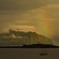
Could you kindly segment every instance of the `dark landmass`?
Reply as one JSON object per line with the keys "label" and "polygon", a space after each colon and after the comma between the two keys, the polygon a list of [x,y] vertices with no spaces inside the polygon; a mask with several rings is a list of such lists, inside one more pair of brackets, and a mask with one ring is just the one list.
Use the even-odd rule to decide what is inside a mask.
{"label": "dark landmass", "polygon": [[33,44],[31,45],[26,45],[16,46],[18,45],[12,46],[14,45],[10,46],[0,46],[0,48],[59,48],[59,46],[50,45],[46,44]]}
{"label": "dark landmass", "polygon": [[35,44],[31,45],[25,45],[21,47],[23,48],[59,48],[59,46],[57,46],[46,44]]}

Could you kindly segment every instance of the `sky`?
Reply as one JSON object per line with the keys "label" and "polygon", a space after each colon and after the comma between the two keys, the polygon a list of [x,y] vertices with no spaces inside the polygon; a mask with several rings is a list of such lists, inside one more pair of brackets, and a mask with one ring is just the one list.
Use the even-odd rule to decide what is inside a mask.
{"label": "sky", "polygon": [[[50,38],[57,38],[59,37],[59,0],[0,0],[0,32],[3,32],[8,30],[9,29],[16,29],[25,31],[29,31],[30,29],[30,31],[34,31],[40,34]],[[59,40],[57,39],[53,39],[55,40],[52,39],[53,44],[54,43],[58,45],[59,45]]]}

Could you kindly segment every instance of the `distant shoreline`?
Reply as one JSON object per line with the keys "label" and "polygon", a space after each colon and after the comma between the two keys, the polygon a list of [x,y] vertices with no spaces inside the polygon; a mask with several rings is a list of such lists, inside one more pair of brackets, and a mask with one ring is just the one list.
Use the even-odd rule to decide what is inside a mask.
{"label": "distant shoreline", "polygon": [[46,44],[34,44],[30,45],[10,45],[6,46],[8,45],[4,45],[2,46],[1,44],[0,48],[59,48],[59,46],[50,45]]}

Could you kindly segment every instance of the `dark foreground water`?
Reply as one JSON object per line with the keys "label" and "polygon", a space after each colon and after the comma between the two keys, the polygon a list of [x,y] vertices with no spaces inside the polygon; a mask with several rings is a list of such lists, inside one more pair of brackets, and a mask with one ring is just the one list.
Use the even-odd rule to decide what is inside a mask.
{"label": "dark foreground water", "polygon": [[[36,49],[38,48],[0,48],[0,59],[59,59],[59,48],[46,48],[42,50],[41,48]],[[49,55],[40,56],[41,51],[42,52],[47,52],[48,54]]]}

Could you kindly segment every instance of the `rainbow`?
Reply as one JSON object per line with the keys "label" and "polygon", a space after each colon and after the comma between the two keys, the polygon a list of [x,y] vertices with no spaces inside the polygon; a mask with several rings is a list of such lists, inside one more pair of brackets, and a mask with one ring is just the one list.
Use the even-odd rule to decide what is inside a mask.
{"label": "rainbow", "polygon": [[52,21],[53,19],[47,16],[46,10],[42,9],[37,9],[36,12],[36,16],[37,22],[39,22],[38,26],[39,24],[38,28],[39,26],[39,30],[41,28],[42,31],[41,32],[51,38],[55,35],[52,25],[51,19]]}

